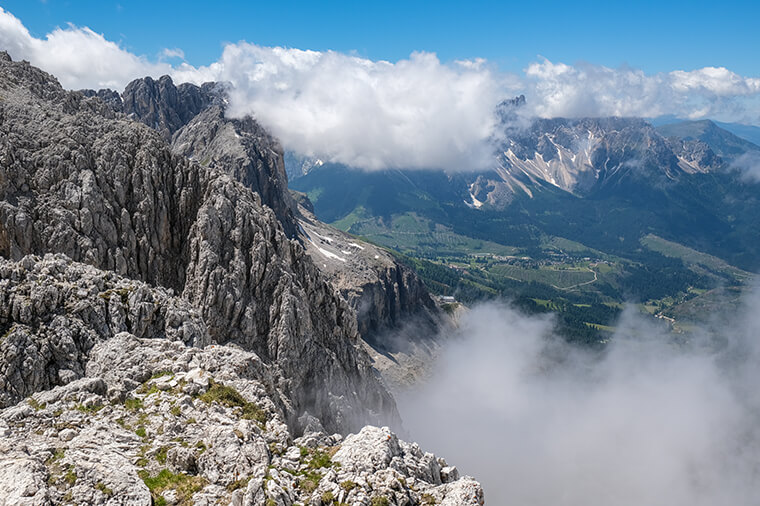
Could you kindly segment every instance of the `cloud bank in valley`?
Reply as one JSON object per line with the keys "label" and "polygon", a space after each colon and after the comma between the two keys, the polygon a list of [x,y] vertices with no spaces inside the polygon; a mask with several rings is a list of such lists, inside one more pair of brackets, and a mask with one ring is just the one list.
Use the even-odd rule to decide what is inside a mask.
{"label": "cloud bank in valley", "polygon": [[529,65],[521,75],[500,72],[483,60],[441,62],[434,54],[421,52],[397,62],[374,61],[348,54],[263,46],[242,42],[226,45],[219,60],[203,67],[186,64],[181,48],[165,48],[155,60],[133,54],[89,28],[71,25],[56,29],[43,38],[34,38],[18,19],[0,7],[0,46],[17,59],[25,59],[58,77],[64,87],[72,89],[109,87],[121,91],[132,78],[169,74],[177,82],[229,81],[234,85],[229,113],[253,115],[280,138],[285,146],[301,154],[371,170],[389,168],[441,168],[451,170],[468,170],[490,166],[494,140],[499,138],[494,108],[500,101],[523,93],[529,99],[523,113],[542,117],[623,116],[653,117],[668,114],[691,118],[709,117],[721,120],[760,123],[760,78],[744,77],[720,67],[652,74],[628,67],[613,68],[583,63],[571,65],[543,60]]}
{"label": "cloud bank in valley", "polygon": [[611,345],[602,356],[574,349],[552,334],[550,320],[526,316],[505,305],[486,305],[474,308],[464,319],[458,335],[446,348],[429,383],[397,397],[408,431],[422,446],[432,448],[483,482],[488,504],[588,506],[755,504],[760,468],[760,400],[755,388],[760,378],[757,330],[760,326],[760,293],[750,296],[734,325],[722,329],[723,344],[697,337],[688,345],[675,345],[664,331],[632,310],[625,312]]}
{"label": "cloud bank in valley", "polygon": [[744,179],[750,182],[760,182],[760,152],[754,151],[750,151],[738,157],[733,163],[733,167],[741,172]]}

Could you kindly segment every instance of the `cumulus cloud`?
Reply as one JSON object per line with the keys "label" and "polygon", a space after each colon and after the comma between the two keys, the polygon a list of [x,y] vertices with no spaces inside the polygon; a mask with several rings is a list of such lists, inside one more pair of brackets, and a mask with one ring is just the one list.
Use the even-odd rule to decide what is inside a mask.
{"label": "cumulus cloud", "polygon": [[231,114],[251,114],[270,127],[285,145],[297,148],[304,154],[368,169],[394,168],[424,168],[469,169],[482,167],[490,163],[491,153],[489,142],[496,124],[495,107],[502,93],[499,78],[482,62],[459,62],[449,65],[443,64],[432,53],[413,53],[409,59],[396,62],[374,61],[334,52],[318,52],[279,48],[268,48],[243,43],[227,46],[222,57],[223,77],[235,84],[231,96]]}
{"label": "cumulus cloud", "polygon": [[185,58],[184,51],[178,48],[164,48],[161,54],[162,57],[171,59],[172,58],[176,58],[183,59]]}
{"label": "cumulus cloud", "polygon": [[120,90],[131,80],[138,76],[147,75],[160,75],[168,73],[173,69],[170,65],[162,63],[152,63],[121,48],[115,43],[88,28],[81,28],[71,25],[64,28],[56,28],[43,39],[34,38],[18,19],[0,7],[0,46],[16,59],[25,59],[57,77],[63,86],[71,89],[88,88],[115,88]]}
{"label": "cumulus cloud", "polygon": [[760,96],[760,79],[743,77],[724,68],[708,67],[691,71],[675,71],[667,73],[647,74],[641,70],[624,66],[616,69],[603,66],[581,63],[573,66],[544,60],[530,64],[525,70],[526,93],[532,114],[543,117],[624,116],[655,117],[668,114],[695,119],[707,117],[732,121],[756,122],[760,120],[760,109],[751,100]]}
{"label": "cumulus cloud", "polygon": [[760,419],[756,385],[760,378],[757,334],[760,297],[756,292],[747,301],[733,328],[721,328],[722,346],[705,336],[677,346],[666,332],[630,308],[625,312],[611,345],[603,355],[571,347],[551,334],[551,320],[522,315],[508,306],[493,304],[476,307],[465,317],[458,335],[442,354],[431,382],[396,398],[411,437],[460,466],[460,470],[483,480],[488,504],[619,506],[679,504],[704,505],[726,504],[747,505],[756,503],[756,485],[760,476]]}
{"label": "cumulus cloud", "polygon": [[732,165],[741,172],[745,180],[752,182],[760,182],[760,152],[756,151],[750,151],[740,156],[734,161]]}
{"label": "cumulus cloud", "polygon": [[695,119],[705,117],[728,121],[760,123],[760,79],[741,76],[721,67],[653,74],[629,67],[612,68],[584,63],[570,65],[543,60],[529,65],[521,75],[499,72],[483,59],[442,62],[432,53],[419,52],[397,62],[374,61],[347,54],[261,46],[244,42],[227,45],[218,61],[199,67],[186,64],[181,48],[165,48],[155,61],[132,53],[89,28],[70,25],[52,31],[43,38],[34,38],[18,19],[0,7],[0,46],[17,59],[25,59],[55,75],[67,89],[110,87],[121,91],[134,77],[169,75],[177,82],[229,81],[233,84],[229,113],[235,115],[252,114],[281,139],[285,147],[305,155],[370,170],[389,168],[430,168],[464,170],[491,167],[493,144],[501,135],[493,110],[500,101],[524,93],[528,99],[523,115],[533,117],[635,116],[652,117],[667,114]]}

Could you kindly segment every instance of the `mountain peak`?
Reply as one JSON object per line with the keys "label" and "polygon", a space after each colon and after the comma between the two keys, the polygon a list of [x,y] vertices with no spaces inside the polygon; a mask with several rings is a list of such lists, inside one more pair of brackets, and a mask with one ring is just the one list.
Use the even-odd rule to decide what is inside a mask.
{"label": "mountain peak", "polygon": [[740,137],[721,127],[711,120],[703,119],[704,120],[686,121],[658,126],[657,131],[665,137],[681,139],[685,141],[701,141],[710,147],[715,153],[729,162],[749,151],[760,151],[760,147]]}

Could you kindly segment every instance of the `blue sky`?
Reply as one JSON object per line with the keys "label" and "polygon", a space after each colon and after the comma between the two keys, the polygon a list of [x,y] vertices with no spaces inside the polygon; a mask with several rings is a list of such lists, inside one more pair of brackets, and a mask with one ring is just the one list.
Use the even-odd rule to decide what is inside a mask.
{"label": "blue sky", "polygon": [[367,2],[347,1],[274,1],[258,2],[236,1],[54,0],[1,0],[0,5],[20,19],[33,35],[42,38],[56,27],[65,27],[67,23],[89,27],[134,53],[153,59],[165,48],[182,48],[189,64],[206,65],[220,57],[224,43],[243,40],[264,46],[279,46],[355,53],[366,58],[395,61],[408,57],[412,51],[423,50],[437,53],[443,62],[481,56],[506,71],[518,72],[540,55],[556,62],[574,63],[582,61],[613,67],[626,64],[650,73],[679,69],[688,70],[709,66],[723,66],[742,75],[758,76],[757,51],[760,46],[757,24],[760,14],[760,2],[648,1],[630,2],[604,1],[574,2],[523,1],[519,2],[455,1],[420,2],[398,1]]}
{"label": "blue sky", "polygon": [[491,163],[492,141],[498,130],[494,112],[497,103],[521,94],[527,98],[521,114],[528,117],[600,117],[605,116],[703,118],[760,125],[760,75],[756,54],[760,41],[755,25],[760,17],[760,2],[561,2],[403,2],[291,1],[241,2],[113,0],[0,0],[0,48],[53,74],[67,89],[108,88],[120,91],[134,78],[168,75],[177,83],[230,82],[228,115],[252,115],[289,147],[303,154],[368,169],[392,167],[464,169]]}

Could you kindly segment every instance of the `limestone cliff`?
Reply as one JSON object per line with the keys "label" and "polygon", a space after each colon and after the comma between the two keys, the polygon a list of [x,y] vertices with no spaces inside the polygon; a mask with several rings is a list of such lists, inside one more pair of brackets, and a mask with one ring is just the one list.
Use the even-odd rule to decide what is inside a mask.
{"label": "limestone cliff", "polygon": [[[297,241],[289,240],[271,210],[262,204],[259,196],[215,167],[208,167],[174,154],[157,132],[124,117],[98,99],[63,90],[54,78],[24,63],[13,63],[5,54],[0,61],[0,255],[16,261],[29,254],[62,253],[68,257],[155,286],[172,290],[199,311],[211,339],[218,343],[236,342],[278,368],[294,417],[306,411],[318,416],[327,429],[345,431],[385,416],[398,420],[393,400],[379,382],[359,344],[355,314],[325,280]],[[6,328],[17,321],[5,320]]]}
{"label": "limestone cliff", "polygon": [[156,81],[150,78],[138,79],[129,84],[123,94],[124,112],[161,132],[172,141],[173,152],[195,160],[206,166],[218,168],[261,196],[262,203],[273,209],[289,237],[298,236],[317,266],[341,293],[356,312],[360,334],[373,345],[390,345],[379,341],[386,330],[397,328],[412,319],[423,325],[419,331],[433,334],[443,317],[417,275],[381,249],[364,243],[365,253],[360,255],[358,249],[349,247],[350,252],[336,255],[348,258],[347,262],[336,261],[335,256],[327,257],[321,252],[333,248],[329,243],[315,248],[313,237],[333,237],[342,243],[358,242],[345,234],[320,222],[307,208],[297,209],[297,205],[287,188],[287,176],[285,172],[282,147],[263,127],[250,117],[239,119],[226,117],[226,93],[224,84],[208,83],[200,87],[189,84],[175,86],[167,75]]}

